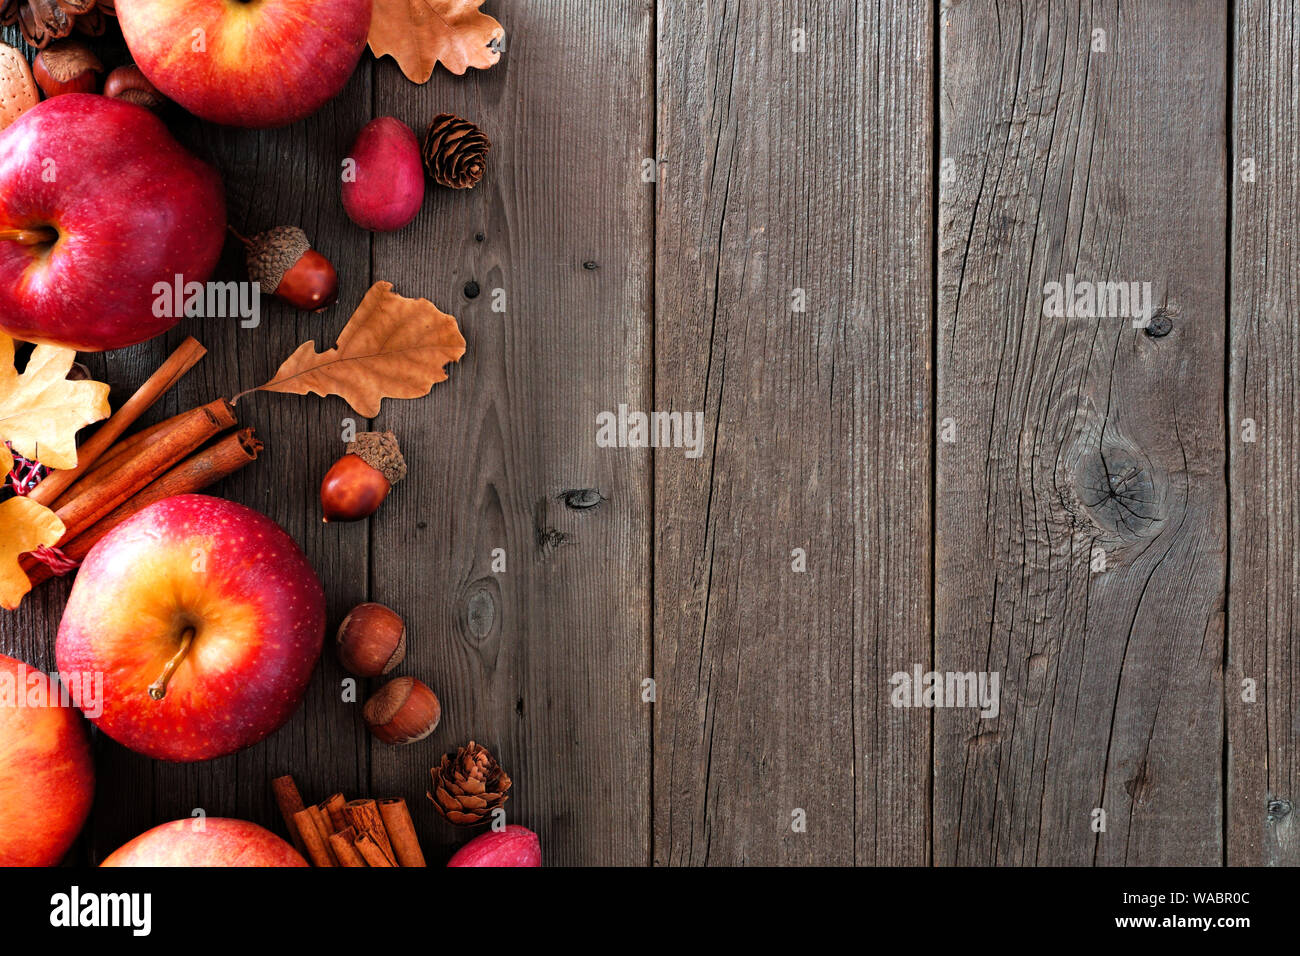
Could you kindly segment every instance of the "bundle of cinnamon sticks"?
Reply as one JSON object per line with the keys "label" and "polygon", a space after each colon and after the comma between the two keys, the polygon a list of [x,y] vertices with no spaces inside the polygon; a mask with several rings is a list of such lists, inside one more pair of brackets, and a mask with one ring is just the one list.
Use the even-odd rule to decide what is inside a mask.
{"label": "bundle of cinnamon sticks", "polygon": [[342,793],[336,793],[318,805],[306,807],[291,775],[277,777],[272,783],[276,799],[294,846],[315,867],[426,867],[407,803],[401,799],[361,799],[348,801]]}
{"label": "bundle of cinnamon sticks", "polygon": [[34,586],[76,567],[106,533],[144,508],[167,497],[199,491],[255,461],[262,448],[252,429],[238,429],[233,407],[224,399],[193,409],[123,439],[123,433],[178,382],[207,352],[194,338],[187,339],[147,382],[79,448],[77,468],[50,473],[28,496],[54,510],[67,529],[56,548],[22,556],[21,564]]}

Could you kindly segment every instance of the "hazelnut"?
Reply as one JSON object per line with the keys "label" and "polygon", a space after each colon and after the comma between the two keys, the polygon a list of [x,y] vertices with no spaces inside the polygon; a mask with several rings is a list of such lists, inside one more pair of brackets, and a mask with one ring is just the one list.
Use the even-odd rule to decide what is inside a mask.
{"label": "hazelnut", "polygon": [[38,85],[47,98],[72,93],[95,93],[98,85],[98,75],[104,71],[102,63],[88,46],[76,40],[60,40],[52,43],[37,54],[32,66],[33,75]]}
{"label": "hazelnut", "polygon": [[382,741],[392,744],[410,744],[428,737],[437,727],[441,714],[440,704],[434,692],[419,680],[409,677],[399,677],[385,684],[363,706],[363,717],[372,734]]}
{"label": "hazelnut", "polygon": [[341,663],[349,672],[362,677],[374,677],[387,674],[404,659],[406,651],[406,629],[402,618],[388,607],[377,603],[364,603],[353,609],[341,624],[337,636],[338,651]]}
{"label": "hazelnut", "polygon": [[111,72],[105,82],[103,94],[108,97],[123,100],[156,111],[162,108],[168,101],[148,80],[136,65],[121,66]]}

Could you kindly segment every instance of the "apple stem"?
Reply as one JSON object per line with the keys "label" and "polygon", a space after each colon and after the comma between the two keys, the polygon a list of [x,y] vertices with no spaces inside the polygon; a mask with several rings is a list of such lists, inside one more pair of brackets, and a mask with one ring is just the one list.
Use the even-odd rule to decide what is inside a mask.
{"label": "apple stem", "polygon": [[168,661],[158,679],[148,687],[148,692],[150,697],[155,700],[163,700],[166,694],[167,684],[191,649],[196,632],[193,627],[187,627],[183,633],[181,639],[181,646],[174,656]]}
{"label": "apple stem", "polygon": [[0,230],[0,241],[10,241],[27,246],[33,246],[51,243],[57,240],[58,234],[55,230],[48,228],[22,229]]}
{"label": "apple stem", "polygon": [[238,240],[247,247],[252,247],[252,242],[241,234],[232,226],[228,225],[228,231]]}

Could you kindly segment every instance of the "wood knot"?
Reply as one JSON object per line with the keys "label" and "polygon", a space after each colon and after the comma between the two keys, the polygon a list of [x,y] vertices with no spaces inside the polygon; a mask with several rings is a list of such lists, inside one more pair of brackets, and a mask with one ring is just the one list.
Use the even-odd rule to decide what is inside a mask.
{"label": "wood knot", "polygon": [[606,500],[597,489],[571,489],[563,492],[559,497],[567,508],[580,511],[587,510],[597,507],[600,503]]}
{"label": "wood knot", "polygon": [[468,646],[475,652],[486,668],[494,670],[502,642],[502,629],[501,598],[498,580],[493,576],[485,576],[469,583],[458,606],[456,617],[457,628]]}
{"label": "wood knot", "polygon": [[1284,799],[1270,799],[1267,805],[1267,818],[1270,823],[1277,822],[1288,816],[1292,812],[1293,808],[1291,801]]}
{"label": "wood knot", "polygon": [[1126,790],[1133,802],[1139,805],[1145,805],[1150,799],[1153,787],[1145,762],[1139,769],[1137,773],[1124,784]]}
{"label": "wood knot", "polygon": [[536,531],[536,541],[539,551],[545,556],[549,555],[566,543],[569,537],[566,533],[552,527],[538,527]]}
{"label": "wood knot", "polygon": [[1115,445],[1102,447],[1081,459],[1075,473],[1076,496],[1088,515],[1101,530],[1128,539],[1153,536],[1163,519],[1161,491],[1156,484],[1150,465],[1140,453]]}

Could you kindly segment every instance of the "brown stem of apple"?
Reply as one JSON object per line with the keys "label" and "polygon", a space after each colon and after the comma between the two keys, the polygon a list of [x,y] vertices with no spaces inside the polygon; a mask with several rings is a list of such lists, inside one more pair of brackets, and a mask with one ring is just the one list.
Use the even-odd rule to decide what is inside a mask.
{"label": "brown stem of apple", "polygon": [[42,245],[55,242],[58,238],[58,233],[53,229],[43,227],[35,229],[20,229],[0,230],[0,242],[7,241],[15,242],[21,245],[30,246]]}
{"label": "brown stem of apple", "polygon": [[189,627],[184,630],[181,639],[181,645],[178,651],[166,664],[161,675],[149,686],[148,691],[150,697],[155,700],[163,700],[166,694],[167,685],[173,675],[190,651],[196,632],[193,627]]}

